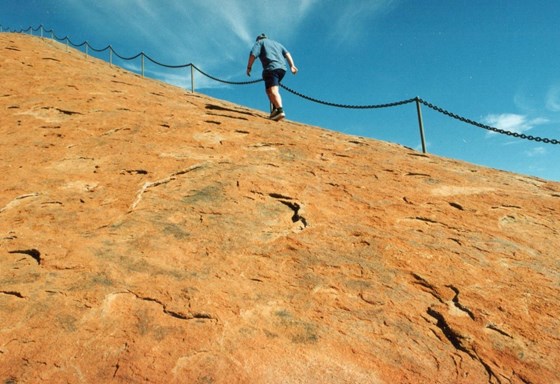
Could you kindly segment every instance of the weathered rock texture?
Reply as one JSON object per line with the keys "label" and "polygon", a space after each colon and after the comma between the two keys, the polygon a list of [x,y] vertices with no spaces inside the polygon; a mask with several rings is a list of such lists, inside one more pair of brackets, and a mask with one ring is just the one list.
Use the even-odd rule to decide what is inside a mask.
{"label": "weathered rock texture", "polygon": [[0,382],[7,383],[556,383],[560,382],[560,223],[560,184],[424,154],[396,145],[332,132],[287,121],[278,123],[266,120],[266,114],[138,76],[49,40],[7,33],[0,34],[0,176]]}

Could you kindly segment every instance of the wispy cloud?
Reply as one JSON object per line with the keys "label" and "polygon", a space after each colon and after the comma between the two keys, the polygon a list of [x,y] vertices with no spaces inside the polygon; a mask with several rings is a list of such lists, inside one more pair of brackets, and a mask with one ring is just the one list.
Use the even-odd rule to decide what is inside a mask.
{"label": "wispy cloud", "polygon": [[533,157],[542,156],[546,155],[548,153],[547,149],[541,146],[539,146],[525,151],[525,155],[529,157]]}
{"label": "wispy cloud", "polygon": [[86,20],[82,31],[89,40],[91,35],[103,35],[112,40],[102,44],[112,44],[115,49],[126,56],[133,55],[143,51],[160,62],[172,65],[186,64],[191,62],[199,66],[204,66],[214,75],[220,78],[225,75],[244,76],[245,61],[256,36],[263,32],[284,42],[297,37],[305,18],[316,9],[320,0],[227,0],[167,0],[163,1],[141,0],[97,0],[93,3],[74,0],[62,0],[76,19]]}
{"label": "wispy cloud", "polygon": [[214,15],[213,19],[206,20],[205,23],[209,23],[209,27],[214,30],[221,31],[221,38],[233,35],[239,42],[245,45],[252,45],[256,36],[263,32],[273,37],[284,40],[290,39],[297,35],[303,21],[314,9],[319,0],[285,0],[281,1],[273,0],[230,0],[226,2],[222,0],[207,0],[202,2],[192,1],[189,3],[203,3],[198,6],[203,15]]}
{"label": "wispy cloud", "polygon": [[367,31],[371,29],[371,24],[372,20],[375,16],[383,14],[395,8],[397,1],[393,0],[369,0],[371,1],[349,2],[337,2],[340,8],[330,26],[329,39],[340,45],[354,42],[364,37]]}
{"label": "wispy cloud", "polygon": [[560,85],[551,86],[547,93],[546,98],[546,108],[551,111],[556,112],[560,112]]}
{"label": "wispy cloud", "polygon": [[[520,134],[530,130],[536,126],[548,122],[548,120],[544,118],[537,118],[529,119],[526,115],[512,114],[491,114],[486,116],[483,120],[486,124],[499,129]],[[489,134],[494,134],[493,132],[489,132]]]}
{"label": "wispy cloud", "polygon": [[[311,0],[163,0],[97,0],[93,2],[74,0],[60,0],[62,6],[75,20],[83,20],[78,30],[71,31],[81,33],[79,39],[86,39],[96,47],[110,44],[121,56],[130,57],[142,51],[162,64],[177,65],[193,63],[214,76],[223,79],[246,80],[245,66],[249,51],[257,35],[263,32],[272,38],[281,41],[290,49],[317,29],[324,34],[324,39],[340,45],[358,41],[366,36],[374,18],[395,7],[398,0],[374,0],[350,2]],[[222,87],[218,82],[201,83],[198,87],[211,86]],[[62,34],[70,32],[56,31]]]}

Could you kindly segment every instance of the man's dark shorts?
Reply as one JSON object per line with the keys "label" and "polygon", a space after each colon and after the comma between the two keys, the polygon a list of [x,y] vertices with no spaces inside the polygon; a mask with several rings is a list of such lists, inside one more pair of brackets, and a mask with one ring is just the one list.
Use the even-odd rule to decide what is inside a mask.
{"label": "man's dark shorts", "polygon": [[264,80],[265,84],[265,88],[268,89],[274,86],[278,86],[280,82],[283,78],[286,72],[285,70],[281,69],[276,69],[274,70],[267,70],[263,71],[262,76]]}

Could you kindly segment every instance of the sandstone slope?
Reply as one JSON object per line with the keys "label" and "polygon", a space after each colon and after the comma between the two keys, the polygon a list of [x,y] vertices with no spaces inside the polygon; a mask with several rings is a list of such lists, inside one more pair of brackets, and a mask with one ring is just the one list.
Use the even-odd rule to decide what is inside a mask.
{"label": "sandstone slope", "polygon": [[560,184],[420,153],[394,144],[349,136],[288,121],[270,122],[264,113],[140,77],[47,39],[0,33],[0,178],[0,382],[9,383],[560,383],[560,282],[559,239]]}

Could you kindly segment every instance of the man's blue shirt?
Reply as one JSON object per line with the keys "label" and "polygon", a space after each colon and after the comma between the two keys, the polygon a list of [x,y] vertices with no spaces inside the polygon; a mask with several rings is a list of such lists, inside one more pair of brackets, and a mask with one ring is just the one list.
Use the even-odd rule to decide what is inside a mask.
{"label": "man's blue shirt", "polygon": [[259,58],[263,66],[263,70],[270,70],[281,69],[286,70],[286,66],[284,57],[288,52],[284,46],[276,41],[266,38],[260,40],[256,42],[251,51],[251,55]]}

